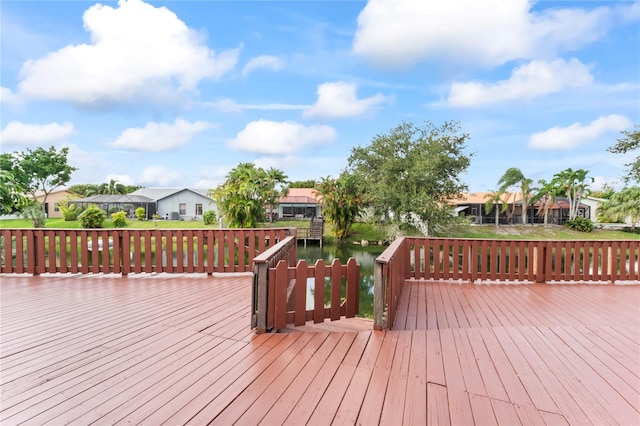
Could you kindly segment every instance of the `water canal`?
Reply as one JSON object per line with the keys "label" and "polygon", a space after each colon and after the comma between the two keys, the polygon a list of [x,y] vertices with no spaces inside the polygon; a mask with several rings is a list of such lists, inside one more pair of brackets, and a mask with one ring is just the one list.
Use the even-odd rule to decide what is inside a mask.
{"label": "water canal", "polygon": [[[358,316],[373,318],[373,295],[374,273],[374,261],[377,256],[383,252],[386,246],[380,246],[376,245],[364,246],[350,244],[348,245],[325,245],[321,247],[317,245],[311,245],[307,244],[307,246],[299,245],[297,249],[299,261],[303,259],[312,264],[318,259],[323,259],[328,265],[336,258],[345,264],[350,257],[354,257],[361,268],[361,282],[359,302],[360,309]],[[310,292],[314,291],[310,288]]]}

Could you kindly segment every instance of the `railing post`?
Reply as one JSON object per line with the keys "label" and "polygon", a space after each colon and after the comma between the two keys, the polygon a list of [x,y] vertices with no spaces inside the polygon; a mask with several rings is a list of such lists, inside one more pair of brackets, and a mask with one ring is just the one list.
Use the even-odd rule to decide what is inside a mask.
{"label": "railing post", "polygon": [[385,287],[383,270],[385,265],[375,260],[374,265],[374,330],[382,330],[386,328],[386,322],[384,319],[384,313]]}
{"label": "railing post", "polygon": [[255,263],[254,266],[253,288],[252,319],[252,327],[255,328],[257,333],[264,333],[267,328],[267,290],[268,280],[267,282],[268,267],[268,263]]}

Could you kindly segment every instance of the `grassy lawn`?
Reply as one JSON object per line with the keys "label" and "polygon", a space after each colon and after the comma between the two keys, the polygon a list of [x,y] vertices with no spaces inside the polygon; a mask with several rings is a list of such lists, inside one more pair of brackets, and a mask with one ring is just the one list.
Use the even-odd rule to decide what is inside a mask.
{"label": "grassy lawn", "polygon": [[533,226],[511,225],[502,225],[498,227],[491,225],[469,225],[452,227],[441,236],[455,238],[503,239],[510,240],[621,240],[640,239],[640,234],[636,234],[619,230],[611,230],[595,229],[592,233],[577,232],[563,226],[550,226],[546,227],[538,225]]}
{"label": "grassy lawn", "polygon": [[[590,233],[582,233],[560,226],[510,226],[504,225],[499,227],[489,226],[466,225],[451,227],[440,235],[444,237],[463,238],[526,240],[576,240],[580,239],[603,240],[640,239],[640,235],[616,230],[605,230],[597,229]],[[146,221],[128,220],[126,229],[217,229],[219,224],[205,225],[203,221],[190,221],[152,220]],[[387,239],[385,232],[367,223],[355,223],[352,228],[352,233],[348,239],[352,242],[358,242],[362,240],[375,241]],[[269,223],[261,223],[258,227],[290,227],[307,228],[311,225],[309,221],[288,220]],[[13,228],[32,228],[31,220],[23,219],[0,220],[0,229]],[[62,219],[46,219],[46,228],[55,228],[76,229],[80,228],[78,221],[67,222]],[[325,223],[324,233],[326,241],[330,243],[335,239],[331,233],[331,224]],[[103,228],[112,228],[112,220],[106,220]]]}

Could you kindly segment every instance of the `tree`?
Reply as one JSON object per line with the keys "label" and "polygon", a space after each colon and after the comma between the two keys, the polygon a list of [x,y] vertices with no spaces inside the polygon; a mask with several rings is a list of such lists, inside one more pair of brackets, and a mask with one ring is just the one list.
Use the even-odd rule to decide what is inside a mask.
{"label": "tree", "polygon": [[293,181],[289,183],[288,187],[291,188],[314,188],[316,184],[316,180],[314,179],[308,179],[310,180]]}
{"label": "tree", "polygon": [[116,182],[118,181],[110,178],[110,182],[99,185],[97,194],[110,195],[127,194],[127,188],[123,184]]}
{"label": "tree", "polygon": [[[519,186],[522,197],[521,201],[522,209],[522,223],[526,225],[528,223],[527,218],[527,212],[532,196],[531,186],[533,182],[531,179],[526,178],[520,169],[513,167],[506,170],[499,180],[498,183],[500,192],[504,192],[511,187]],[[514,208],[515,206],[515,195],[514,193]]]}
{"label": "tree", "polygon": [[624,220],[630,218],[632,230],[635,230],[636,224],[640,219],[640,187],[635,186],[633,187],[628,187],[619,192],[613,194],[611,198],[600,206],[600,213],[616,220]]}
{"label": "tree", "polygon": [[403,122],[387,134],[377,135],[368,147],[354,147],[348,159],[348,169],[356,178],[365,197],[364,202],[369,205],[378,217],[402,225],[408,222],[415,224],[425,224],[432,229],[455,219],[451,212],[450,201],[466,190],[468,186],[462,182],[460,175],[466,171],[470,164],[470,155],[465,153],[468,134],[459,132],[459,125],[455,122],[445,122],[440,128],[428,121],[422,128],[408,122]]}
{"label": "tree", "polygon": [[555,174],[550,184],[557,191],[564,194],[567,198],[569,203],[569,215],[568,219],[572,220],[576,218],[582,198],[588,195],[589,191],[587,180],[591,180],[592,183],[594,179],[587,176],[589,172],[583,169],[574,170],[571,168],[567,168],[567,169]]}
{"label": "tree", "polygon": [[16,152],[12,154],[3,154],[2,159],[0,161],[3,170],[9,170],[26,193],[30,194],[34,201],[36,200],[37,192],[40,191],[44,194],[41,204],[44,209],[48,195],[55,189],[68,183],[71,177],[72,172],[78,169],[67,164],[67,159],[69,148],[65,147],[61,148],[59,152],[52,146],[47,150],[39,146],[34,150],[29,149],[25,152]]}
{"label": "tree", "polygon": [[332,179],[329,177],[322,178],[320,182],[316,185],[316,190],[322,199],[323,216],[333,225],[333,233],[340,241],[344,240],[349,234],[351,227],[360,216],[362,211],[362,197],[355,177],[347,173],[343,173],[338,179]]}
{"label": "tree", "polygon": [[[269,208],[272,211],[276,206],[280,197],[288,195],[287,177],[281,170],[271,167],[266,171],[266,175],[263,182],[264,198],[265,207]],[[269,213],[269,222],[273,222],[274,215]]]}
{"label": "tree", "polygon": [[264,220],[266,208],[274,205],[282,193],[286,191],[286,176],[279,170],[271,168],[268,172],[261,168],[257,168],[251,163],[241,163],[227,174],[226,181],[210,192],[217,204],[229,227],[239,228],[248,228],[253,227]]}
{"label": "tree", "polygon": [[[617,143],[607,149],[609,152],[617,154],[625,154],[631,151],[634,151],[640,148],[640,125],[636,125],[633,130],[620,132],[625,136],[617,140]],[[630,181],[640,182],[640,156],[636,156],[635,160],[632,162],[624,165],[629,168],[623,179],[627,183]]]}
{"label": "tree", "polygon": [[601,188],[600,190],[592,190],[590,194],[591,197],[599,198],[604,199],[610,199],[612,195],[616,192],[614,185],[610,183],[604,183]]}
{"label": "tree", "polygon": [[68,187],[68,190],[84,198],[94,195],[97,195],[98,191],[98,185],[92,184],[75,184]]}
{"label": "tree", "polygon": [[499,216],[501,211],[505,212],[508,207],[508,204],[503,202],[504,192],[498,191],[493,191],[485,195],[486,200],[484,208],[486,214],[489,214],[495,205],[495,226],[498,227],[499,225]]}
{"label": "tree", "polygon": [[532,203],[540,202],[538,209],[538,215],[543,214],[544,216],[544,226],[548,226],[548,213],[552,208],[555,202],[555,189],[552,183],[542,179],[537,182],[541,187],[533,189],[534,195],[531,200]]}
{"label": "tree", "polygon": [[94,195],[107,194],[129,194],[143,187],[142,186],[136,185],[124,185],[111,178],[110,182],[101,184],[75,184],[68,187],[69,191],[84,197],[89,197]]}
{"label": "tree", "polygon": [[24,191],[11,173],[3,169],[0,172],[0,215],[10,214],[16,210],[18,210],[27,204],[27,199],[24,195]]}

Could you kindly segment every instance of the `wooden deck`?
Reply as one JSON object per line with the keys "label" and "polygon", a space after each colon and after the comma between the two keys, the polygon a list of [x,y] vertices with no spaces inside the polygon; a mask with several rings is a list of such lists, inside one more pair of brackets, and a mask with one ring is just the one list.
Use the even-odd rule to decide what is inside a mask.
{"label": "wooden deck", "polygon": [[640,286],[584,285],[472,285],[411,282],[395,325],[412,330],[370,331],[368,320],[312,324],[288,333],[255,335],[250,329],[251,276],[246,274],[202,275],[140,275],[124,277],[103,275],[0,276],[1,340],[1,397],[0,420],[3,425],[24,424],[260,424],[640,424]]}

